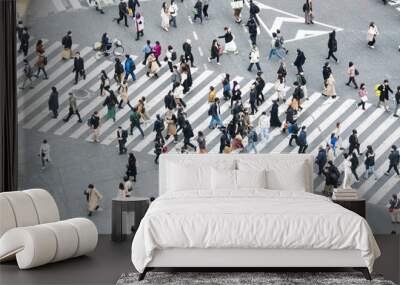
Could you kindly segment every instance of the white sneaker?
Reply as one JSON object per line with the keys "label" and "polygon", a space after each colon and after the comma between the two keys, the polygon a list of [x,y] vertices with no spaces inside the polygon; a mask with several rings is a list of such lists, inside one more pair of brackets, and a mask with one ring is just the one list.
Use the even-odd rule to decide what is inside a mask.
{"label": "white sneaker", "polygon": [[238,53],[239,55],[239,51],[237,50],[233,53],[237,55]]}
{"label": "white sneaker", "polygon": [[221,63],[219,62],[217,62],[217,65],[221,65]]}
{"label": "white sneaker", "polygon": [[208,56],[207,60],[208,58],[208,62],[211,62],[211,60]]}

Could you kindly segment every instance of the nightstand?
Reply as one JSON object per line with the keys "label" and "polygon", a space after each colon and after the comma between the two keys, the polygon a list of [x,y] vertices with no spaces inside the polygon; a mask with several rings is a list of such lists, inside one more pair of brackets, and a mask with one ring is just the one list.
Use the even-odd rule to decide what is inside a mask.
{"label": "nightstand", "polygon": [[332,199],[333,202],[340,205],[345,208],[356,213],[361,216],[361,217],[366,218],[366,201],[365,199],[347,200],[336,200]]}
{"label": "nightstand", "polygon": [[146,197],[128,197],[124,198],[118,197],[112,199],[112,236],[111,234],[112,241],[123,241],[129,236],[132,231],[136,231],[139,226],[141,220],[144,216],[148,208],[150,203],[150,199]]}

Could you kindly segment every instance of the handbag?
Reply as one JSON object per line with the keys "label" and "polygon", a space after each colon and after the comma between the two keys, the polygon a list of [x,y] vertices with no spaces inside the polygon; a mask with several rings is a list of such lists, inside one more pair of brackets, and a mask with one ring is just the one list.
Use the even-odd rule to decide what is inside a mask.
{"label": "handbag", "polygon": [[368,100],[367,96],[362,96],[361,99],[362,102],[367,102]]}
{"label": "handbag", "polygon": [[232,9],[242,9],[243,7],[243,1],[241,0],[233,0],[232,2],[231,0],[231,5]]}

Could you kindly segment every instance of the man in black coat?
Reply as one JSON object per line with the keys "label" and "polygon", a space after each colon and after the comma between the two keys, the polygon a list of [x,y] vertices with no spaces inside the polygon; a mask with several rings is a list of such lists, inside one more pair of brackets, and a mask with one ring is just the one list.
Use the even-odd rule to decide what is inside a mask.
{"label": "man in black coat", "polygon": [[187,119],[184,123],[183,129],[182,131],[184,138],[184,144],[182,148],[185,150],[186,150],[189,145],[195,152],[197,150],[196,146],[191,143],[190,140],[194,135],[192,127],[188,120]]}
{"label": "man in black coat", "polygon": [[79,52],[77,52],[75,56],[74,63],[74,67],[72,72],[75,72],[75,84],[79,83],[78,82],[79,74],[85,81],[86,77],[84,66],[84,59],[81,57]]}
{"label": "man in black coat", "polygon": [[254,45],[256,44],[257,36],[257,25],[254,17],[250,17],[246,25],[248,29],[249,34],[252,45]]}
{"label": "man in black coat", "polygon": [[360,155],[360,145],[357,134],[357,130],[353,129],[355,130],[352,130],[352,133],[349,138],[349,152],[350,156],[352,154],[354,150],[357,150],[358,155]]}
{"label": "man in black coat", "polygon": [[257,24],[257,25],[261,25],[259,23],[258,17],[257,19],[257,15],[260,11],[260,8],[252,1],[254,0],[250,0],[249,3],[250,4],[249,8],[250,18],[253,18]]}
{"label": "man in black coat", "polygon": [[400,178],[400,173],[398,167],[398,165],[400,161],[400,156],[399,151],[398,151],[396,146],[392,144],[392,148],[388,158],[389,158],[389,167],[387,171],[386,170],[385,175],[389,175],[390,172],[392,167]]}
{"label": "man in black coat", "polygon": [[119,11],[119,18],[115,18],[114,20],[116,20],[119,25],[120,21],[124,19],[125,25],[127,27],[129,27],[127,22],[127,18],[128,8],[126,3],[125,0],[121,0],[118,7]]}
{"label": "man in black coat", "polygon": [[264,102],[265,100],[263,93],[263,90],[265,86],[265,82],[261,76],[262,73],[258,71],[256,79],[256,83],[257,101],[257,106],[258,106]]}
{"label": "man in black coat", "polygon": [[223,153],[225,147],[230,146],[230,142],[229,137],[227,133],[227,129],[224,127],[225,128],[221,128],[222,133],[220,139],[220,144],[219,153]]}
{"label": "man in black coat", "polygon": [[29,43],[30,35],[29,35],[26,27],[24,27],[22,31],[22,32],[20,40],[20,49],[23,53],[25,57],[27,56],[29,47]]}
{"label": "man in black coat", "polygon": [[382,84],[378,87],[378,89],[380,92],[380,94],[377,106],[378,108],[382,104],[384,105],[385,111],[389,112],[388,106],[389,104],[389,92],[393,94],[393,91],[389,85],[389,81],[386,79],[385,79]]}
{"label": "man in black coat", "polygon": [[70,31],[68,31],[66,35],[62,38],[62,44],[64,48],[64,53],[62,57],[64,59],[69,59],[71,58],[72,50],[71,52],[72,46],[72,38],[71,36],[72,32]]}
{"label": "man in black coat", "polygon": [[182,47],[184,52],[185,59],[191,63],[191,67],[195,68],[197,66],[194,66],[194,58],[192,52],[191,40],[189,39],[187,39],[185,43],[184,43]]}
{"label": "man in black coat", "polygon": [[302,66],[304,65],[306,58],[303,52],[299,49],[297,49],[297,56],[293,64],[296,66],[299,75],[302,71],[303,73],[303,69]]}
{"label": "man in black coat", "polygon": [[334,29],[331,33],[329,33],[328,47],[329,51],[328,52],[328,57],[325,59],[329,60],[331,56],[336,62],[337,63],[339,62],[335,55],[334,54],[337,50],[337,46],[336,33]]}
{"label": "man in black coat", "polygon": [[157,139],[160,139],[164,145],[165,142],[162,133],[165,127],[164,125],[164,121],[158,113],[156,116],[156,121],[154,123],[153,132],[156,132],[156,137],[155,141],[157,141]]}

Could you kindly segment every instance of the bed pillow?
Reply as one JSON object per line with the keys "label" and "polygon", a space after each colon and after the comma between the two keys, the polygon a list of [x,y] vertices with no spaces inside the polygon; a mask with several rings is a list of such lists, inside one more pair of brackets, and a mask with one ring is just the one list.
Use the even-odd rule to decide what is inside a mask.
{"label": "bed pillow", "polygon": [[237,189],[236,176],[236,170],[230,169],[219,169],[212,167],[211,170],[211,179],[212,183],[211,187],[213,191],[217,192],[218,191],[234,191]]}
{"label": "bed pillow", "polygon": [[267,171],[264,169],[260,170],[236,170],[237,188],[238,189],[246,189],[250,188],[255,189],[263,189],[267,188],[268,184],[267,183]]}
{"label": "bed pillow", "polygon": [[167,179],[168,183],[167,191],[184,191],[196,189],[198,190],[203,189],[211,189],[210,168],[205,167],[193,166],[187,166],[189,165],[171,163],[169,166],[168,173],[169,174]]}

